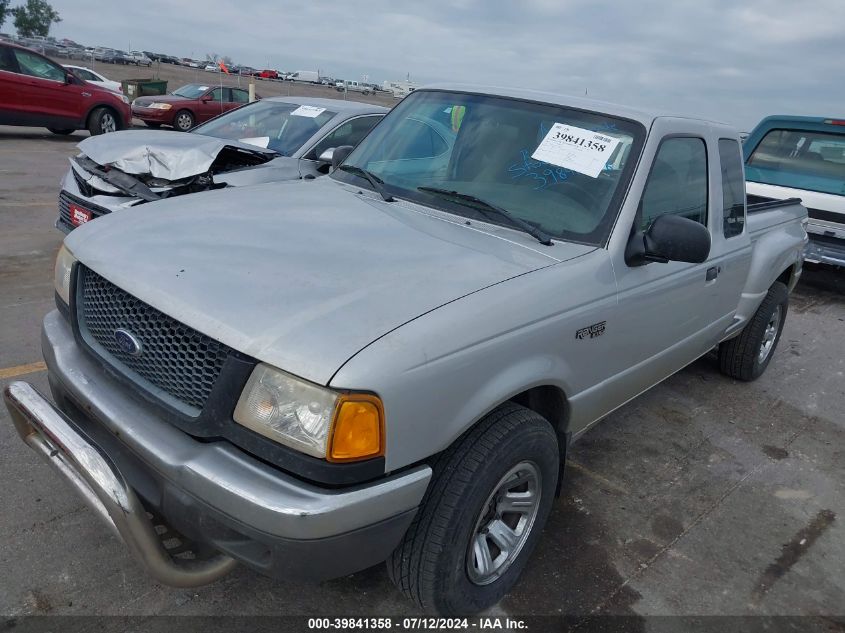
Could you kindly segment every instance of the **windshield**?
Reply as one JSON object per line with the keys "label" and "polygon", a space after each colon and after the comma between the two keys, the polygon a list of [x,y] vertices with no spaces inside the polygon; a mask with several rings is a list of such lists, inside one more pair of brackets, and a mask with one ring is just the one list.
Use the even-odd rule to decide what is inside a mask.
{"label": "windshield", "polygon": [[[391,194],[451,212],[480,219],[485,216],[463,197],[444,195],[450,192],[471,195],[506,211],[555,238],[597,245],[605,242],[616,215],[635,161],[645,133],[642,125],[606,115],[508,98],[439,91],[416,91],[400,103],[349,156],[343,164],[368,170],[384,182],[384,188]],[[367,181],[352,171],[334,171],[333,178],[362,185]],[[514,225],[505,218],[487,219],[506,226]],[[438,193],[419,188],[443,189]]]}
{"label": "windshield", "polygon": [[189,84],[178,89],[172,93],[174,95],[184,97],[184,98],[195,99],[199,97],[209,89],[209,85]]}
{"label": "windshield", "polygon": [[225,139],[239,140],[271,149],[288,157],[301,148],[303,144],[337,114],[322,107],[261,100],[222,115],[203,125],[196,128],[193,132]]}
{"label": "windshield", "polygon": [[768,132],[750,156],[746,166],[746,179],[755,182],[839,195],[845,195],[845,134],[780,129]]}

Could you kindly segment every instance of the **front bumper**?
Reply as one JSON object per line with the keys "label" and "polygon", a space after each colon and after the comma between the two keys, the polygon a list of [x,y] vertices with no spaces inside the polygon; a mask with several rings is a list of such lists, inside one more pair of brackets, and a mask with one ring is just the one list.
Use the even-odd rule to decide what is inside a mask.
{"label": "front bumper", "polygon": [[[24,440],[57,467],[100,515],[108,517],[135,557],[149,573],[164,583],[182,586],[204,585],[230,569],[234,558],[270,576],[321,580],[351,573],[384,560],[402,538],[415,513],[431,477],[431,469],[424,465],[363,485],[332,490],[305,483],[262,462],[224,441],[200,442],[152,415],[144,403],[111,377],[76,344],[69,324],[56,310],[45,317],[41,340],[54,396],[62,413],[21,382],[7,388],[7,405]],[[216,552],[198,569],[185,569],[161,549],[141,508],[160,515],[181,534]],[[105,480],[101,472],[112,473]]]}
{"label": "front bumper", "polygon": [[156,108],[147,108],[133,105],[131,109],[131,113],[133,117],[139,119],[144,122],[149,122],[161,124],[171,125],[176,109],[172,107],[168,110],[164,110]]}

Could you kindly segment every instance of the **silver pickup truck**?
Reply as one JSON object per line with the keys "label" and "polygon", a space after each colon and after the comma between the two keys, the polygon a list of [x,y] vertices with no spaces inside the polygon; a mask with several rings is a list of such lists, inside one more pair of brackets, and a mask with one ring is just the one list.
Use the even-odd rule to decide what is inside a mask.
{"label": "silver pickup truck", "polygon": [[537,543],[560,488],[568,446],[603,417],[715,347],[723,373],[741,381],[759,378],[772,358],[787,314],[788,294],[801,274],[807,210],[790,200],[747,207],[738,133],[723,124],[643,113],[616,106],[537,92],[440,86],[415,91],[390,112],[358,146],[336,148],[329,178],[214,191],[148,204],[140,214],[113,214],[69,234],[55,264],[57,309],[44,319],[42,342],[54,404],[23,382],[9,384],[4,397],[20,436],[70,482],[126,544],[138,563],[161,583],[184,587],[213,582],[239,563],[279,578],[320,579],[344,575],[386,560],[390,576],[401,591],[427,611],[456,615],[479,611],[498,601],[516,581]]}

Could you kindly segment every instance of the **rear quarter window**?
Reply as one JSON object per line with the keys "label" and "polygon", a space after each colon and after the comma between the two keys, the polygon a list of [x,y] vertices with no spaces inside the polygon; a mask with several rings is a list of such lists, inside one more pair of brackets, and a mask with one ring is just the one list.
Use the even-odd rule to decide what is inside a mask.
{"label": "rear quarter window", "polygon": [[743,231],[745,223],[745,192],[740,145],[737,141],[730,139],[720,139],[718,143],[721,170],[723,201],[723,234],[728,238],[740,235]]}

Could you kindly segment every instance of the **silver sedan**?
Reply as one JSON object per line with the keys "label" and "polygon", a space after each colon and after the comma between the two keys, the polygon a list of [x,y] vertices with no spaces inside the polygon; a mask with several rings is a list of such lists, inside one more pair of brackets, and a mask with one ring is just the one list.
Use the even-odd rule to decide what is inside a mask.
{"label": "silver sedan", "polygon": [[56,227],[67,233],[82,224],[105,214],[171,197],[219,188],[318,177],[328,173],[333,149],[341,146],[356,145],[389,110],[380,106],[340,100],[297,97],[279,97],[260,100],[219,116],[195,128],[189,133],[161,130],[127,130],[103,136],[87,138],[78,144],[81,154],[70,159],[70,167],[62,183]]}

